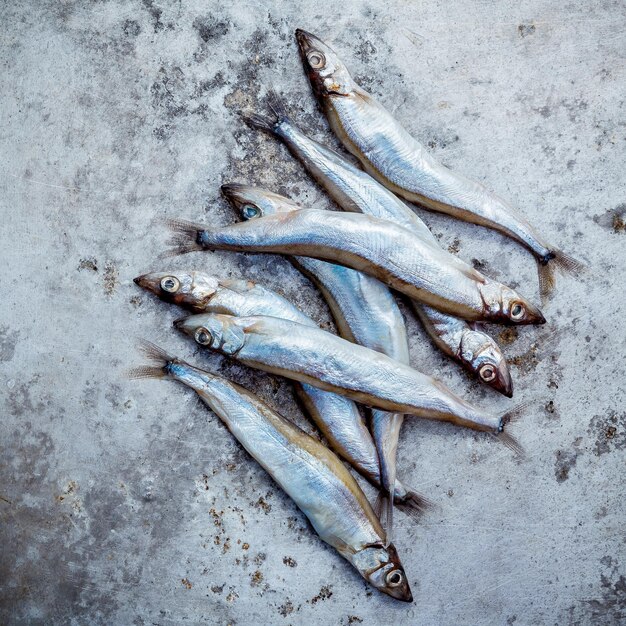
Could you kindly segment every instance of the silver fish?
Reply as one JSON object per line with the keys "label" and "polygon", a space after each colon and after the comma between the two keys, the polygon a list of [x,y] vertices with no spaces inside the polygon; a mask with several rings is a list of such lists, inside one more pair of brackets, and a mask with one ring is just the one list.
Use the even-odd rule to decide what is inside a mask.
{"label": "silver fish", "polygon": [[519,407],[500,416],[485,412],[458,397],[437,380],[383,354],[353,343],[320,329],[277,318],[260,316],[236,317],[221,314],[203,313],[174,321],[175,327],[194,338],[198,344],[230,356],[248,366],[276,374],[346,396],[365,405],[384,410],[451,422],[455,424],[501,436],[504,443],[515,450],[518,446],[503,429],[518,414]]}
{"label": "silver fish", "polygon": [[270,475],[304,513],[321,539],[333,547],[358,570],[365,580],[384,593],[400,601],[411,602],[412,596],[406,576],[394,545],[384,546],[385,536],[383,528],[358,484],[336,455],[318,441],[278,414],[245,389],[221,377],[194,367],[179,359],[170,356],[152,344],[144,344],[144,350],[151,361],[150,365],[135,369],[129,374],[135,378],[167,378],[177,381],[194,390],[205,404],[211,408],[245,449]]}
{"label": "silver fish", "polygon": [[[251,281],[236,279],[220,279],[202,272],[172,271],[150,273],[135,278],[134,282],[164,300],[199,313],[204,312],[222,313],[235,316],[263,315],[281,318],[316,327],[315,322],[282,296]],[[381,469],[376,447],[358,408],[353,401],[345,397],[319,389],[310,385],[295,382],[295,389],[300,401],[333,450],[375,486],[381,487]],[[396,505],[407,514],[416,517],[431,505],[427,499],[408,488],[396,479],[394,483],[394,500]]]}
{"label": "silver fish", "polygon": [[[461,267],[461,260],[440,248],[424,242],[402,226],[367,215],[308,209],[300,209],[223,227],[209,228],[181,220],[169,220],[170,228],[179,233],[171,253],[176,254],[206,249],[277,253],[312,257],[337,263],[366,273],[409,296],[441,311],[467,320],[500,322],[510,324],[541,324],[546,322],[539,309],[509,287],[487,278],[469,266]],[[275,195],[277,202],[286,201],[283,197]]]}
{"label": "silver fish", "polygon": [[531,251],[537,260],[541,294],[545,297],[554,286],[554,267],[574,274],[583,270],[583,265],[546,242],[525,218],[520,216],[510,204],[489,190],[482,184],[450,170],[428,153],[423,145],[410,135],[392,115],[366,91],[356,84],[346,67],[331,48],[317,37],[302,30],[297,30],[296,35],[303,63],[314,92],[326,114],[332,129],[347,149],[358,158],[368,172],[397,194],[428,209],[445,213],[464,220],[494,229],[514,239]]}
{"label": "silver fish", "polygon": [[[404,363],[409,364],[408,338],[403,317],[390,290],[378,280],[352,269],[307,257],[290,257],[295,266],[312,279],[324,296],[330,308],[341,336],[346,339],[385,354]],[[372,409],[371,428],[380,462],[382,485],[388,495],[381,498],[377,507],[382,516],[389,541],[392,534],[394,501],[393,496],[396,479],[396,454],[399,435],[403,420],[402,414]],[[277,214],[290,203],[275,203],[263,195],[259,197],[254,188],[238,185],[223,185],[222,192],[236,208],[243,207],[242,215],[245,219],[252,206],[260,209],[262,215]]]}
{"label": "silver fish", "polygon": [[[439,244],[425,223],[401,200],[366,173],[335,152],[306,136],[288,117],[280,100],[272,92],[269,103],[276,116],[272,119],[255,114],[246,119],[252,126],[266,130],[284,142],[291,152],[304,166],[315,179],[344,210],[360,212],[397,223],[435,246]],[[437,346],[445,353],[459,362],[483,382],[508,397],[512,397],[512,381],[505,358],[496,342],[486,333],[474,329],[464,321],[412,301],[417,314],[423,322],[425,328]],[[223,189],[231,202],[240,205],[254,203],[256,197],[245,196],[247,189],[237,185],[226,185]]]}

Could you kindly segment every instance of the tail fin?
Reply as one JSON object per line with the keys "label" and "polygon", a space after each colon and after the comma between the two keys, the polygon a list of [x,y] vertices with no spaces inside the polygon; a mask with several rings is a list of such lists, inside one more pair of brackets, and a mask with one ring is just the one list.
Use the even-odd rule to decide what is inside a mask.
{"label": "tail fin", "polygon": [[[510,433],[510,425],[519,421],[522,413],[526,410],[530,403],[526,402],[514,407],[502,416],[500,422],[500,431],[496,436],[506,447],[513,451],[516,457],[520,460],[526,456],[523,448],[518,442]],[[503,430],[506,426],[506,432]]]}
{"label": "tail fin", "polygon": [[149,364],[128,370],[127,375],[131,379],[147,379],[154,378],[159,379],[167,377],[167,365],[177,360],[176,359],[154,344],[146,340],[140,340],[139,344],[139,348],[149,360]]}
{"label": "tail fin", "polygon": [[417,522],[428,512],[435,510],[437,507],[434,503],[425,497],[413,491],[407,490],[406,494],[401,498],[396,498],[395,503],[397,508]]}
{"label": "tail fin", "polygon": [[200,233],[207,228],[199,224],[183,220],[175,219],[168,219],[167,224],[169,228],[174,234],[169,243],[171,247],[165,254],[165,256],[175,256],[205,249],[200,242]]}
{"label": "tail fin", "polygon": [[252,128],[262,130],[274,134],[276,126],[278,123],[277,119],[255,113],[248,115],[241,115],[246,124]]}
{"label": "tail fin", "polygon": [[538,262],[538,269],[540,293],[542,302],[545,302],[554,289],[556,282],[556,278],[555,274],[557,270],[564,274],[571,275],[577,277],[586,270],[586,266],[582,263],[570,256],[558,250],[551,252],[552,257],[546,263]]}
{"label": "tail fin", "polygon": [[261,115],[256,113],[249,115],[243,115],[244,121],[253,128],[263,130],[276,135],[276,130],[279,124],[289,120],[284,103],[275,90],[271,89],[268,94],[268,104],[273,114],[273,117]]}

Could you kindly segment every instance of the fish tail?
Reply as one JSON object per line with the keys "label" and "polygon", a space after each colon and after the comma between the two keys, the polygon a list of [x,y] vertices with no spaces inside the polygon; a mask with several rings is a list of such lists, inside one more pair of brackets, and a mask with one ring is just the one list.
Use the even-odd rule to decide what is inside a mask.
{"label": "fish tail", "polygon": [[243,115],[244,121],[253,128],[263,130],[273,134],[277,134],[277,127],[283,122],[288,121],[288,116],[283,101],[274,89],[270,89],[268,96],[268,104],[274,116],[264,115],[253,113],[249,115]]}
{"label": "fish tail", "polygon": [[434,503],[424,496],[414,491],[407,490],[406,494],[401,498],[396,498],[395,503],[397,508],[417,522],[428,512],[435,510],[437,507]]}
{"label": "fish tail", "polygon": [[203,246],[200,243],[200,234],[206,228],[200,224],[178,219],[168,219],[167,222],[168,227],[174,234],[169,243],[171,247],[163,256],[175,256],[201,250],[203,250]]}
{"label": "fish tail", "polygon": [[[522,460],[525,456],[525,452],[523,448],[519,443],[515,437],[510,434],[510,425],[519,421],[523,412],[527,409],[529,403],[525,402],[517,405],[503,415],[500,420],[500,427],[499,431],[496,435],[499,441],[512,451],[518,459]],[[506,431],[504,430],[506,426]]]}
{"label": "fish tail", "polygon": [[538,269],[540,292],[543,303],[550,296],[556,284],[556,272],[557,270],[564,274],[576,277],[585,272],[587,268],[584,264],[563,252],[559,250],[553,250],[544,258],[538,260]]}
{"label": "fish tail", "polygon": [[140,340],[139,345],[139,350],[148,358],[149,364],[130,369],[126,373],[127,377],[131,379],[160,379],[168,377],[168,366],[174,362],[180,362],[179,360],[171,356],[163,350],[154,344],[146,340]]}
{"label": "fish tail", "polygon": [[272,134],[275,134],[275,128],[278,122],[275,118],[273,118],[255,113],[248,115],[241,115],[246,124],[252,128],[266,131]]}
{"label": "fish tail", "polygon": [[508,411],[503,414],[500,421],[500,430],[504,429],[504,427],[511,423],[514,423],[520,420],[522,415],[530,405],[530,402],[524,402],[518,404]]}
{"label": "fish tail", "polygon": [[271,88],[268,93],[268,103],[272,111],[276,117],[279,122],[288,120],[289,118],[285,104],[283,99],[277,92],[274,88]]}

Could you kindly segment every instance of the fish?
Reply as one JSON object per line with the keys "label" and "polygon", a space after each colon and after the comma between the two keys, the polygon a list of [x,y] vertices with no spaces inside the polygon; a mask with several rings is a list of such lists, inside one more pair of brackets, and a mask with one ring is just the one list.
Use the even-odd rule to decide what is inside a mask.
{"label": "fish", "polygon": [[[164,300],[197,313],[208,312],[229,314],[234,316],[265,315],[289,320],[317,328],[316,323],[283,296],[252,281],[239,279],[220,279],[204,272],[175,270],[166,272],[153,272],[136,277],[133,282]],[[294,382],[297,396],[305,410],[334,451],[379,490],[385,484],[381,477],[381,469],[377,449],[370,433],[356,404],[346,397],[318,389],[311,385]],[[397,477],[393,484],[393,501],[398,508],[415,519],[434,506],[426,497],[405,486]]]}
{"label": "fish", "polygon": [[[404,363],[409,364],[408,340],[404,319],[390,290],[377,279],[352,269],[307,257],[289,257],[293,264],[312,280],[320,290],[329,306],[340,335],[345,339],[383,353]],[[380,462],[382,487],[387,493],[381,493],[376,509],[380,512],[389,542],[392,536],[393,522],[394,491],[396,480],[396,454],[400,430],[403,422],[403,414],[372,409],[371,414],[371,429]],[[234,207],[251,206],[255,199],[255,194],[247,195],[247,187],[239,185],[222,185],[222,192]],[[263,215],[276,214],[289,203],[276,204],[269,201],[262,204]]]}
{"label": "fish", "polygon": [[237,317],[221,314],[203,313],[176,320],[173,325],[182,332],[190,336],[200,345],[231,357],[248,366],[312,385],[347,397],[361,404],[386,411],[409,414],[419,417],[450,422],[457,425],[493,434],[520,456],[523,451],[505,428],[518,417],[524,405],[516,407],[502,415],[491,414],[458,397],[441,382],[379,352],[351,342],[321,329],[274,317],[262,316]]}
{"label": "fish", "polygon": [[493,229],[515,240],[531,252],[537,261],[540,291],[543,301],[547,299],[555,285],[555,269],[575,275],[580,274],[586,268],[583,264],[547,242],[528,221],[509,203],[491,191],[484,185],[446,167],[430,154],[393,116],[388,110],[355,82],[350,73],[333,49],[313,34],[297,29],[296,36],[304,68],[313,90],[329,122],[330,127],[341,142],[361,163],[366,171],[396,194],[427,209],[447,214],[457,218]]}
{"label": "fish", "polygon": [[[514,325],[546,323],[540,309],[509,287],[487,278],[470,266],[460,267],[461,260],[442,249],[423,242],[405,228],[394,223],[367,215],[312,209],[302,209],[296,206],[292,210],[226,226],[212,228],[179,219],[168,220],[169,226],[176,234],[168,254],[175,255],[201,250],[227,250],[307,256],[337,263],[368,274],[410,297],[439,310],[470,321],[488,321]],[[255,206],[241,208],[250,218],[256,215]],[[273,194],[275,202],[285,202],[283,197]],[[265,197],[273,192],[259,190]]]}
{"label": "fish", "polygon": [[[272,91],[269,98],[269,104],[274,115],[272,118],[255,113],[245,118],[252,127],[264,130],[283,142],[292,154],[343,210],[363,213],[394,222],[406,228],[425,241],[437,247],[438,242],[426,224],[400,199],[368,174],[334,151],[307,136],[290,119],[280,98]],[[412,300],[413,307],[435,345],[447,355],[458,362],[485,384],[508,397],[513,396],[513,383],[506,360],[498,345],[490,336],[457,317],[443,313]],[[224,185],[221,190],[232,203],[236,205],[254,204],[256,196],[246,197],[247,187],[238,185]],[[263,215],[290,205],[265,202],[261,209]]]}
{"label": "fish", "polygon": [[407,577],[394,544],[385,545],[385,532],[365,495],[354,478],[336,455],[317,440],[277,413],[246,389],[212,373],[196,368],[182,360],[171,356],[157,346],[146,342],[142,346],[150,364],[131,370],[130,377],[141,379],[170,379],[193,389],[199,397],[218,417],[237,440],[295,503],[308,519],[320,538],[339,552],[369,583],[380,591],[400,601],[412,602],[412,595]]}

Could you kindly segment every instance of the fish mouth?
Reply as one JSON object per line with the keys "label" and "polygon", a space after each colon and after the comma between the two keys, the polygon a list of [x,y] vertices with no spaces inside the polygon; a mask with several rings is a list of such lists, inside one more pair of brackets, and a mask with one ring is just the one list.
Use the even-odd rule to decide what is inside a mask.
{"label": "fish mouth", "polygon": [[187,334],[190,334],[191,330],[189,326],[188,327],[186,323],[188,319],[188,318],[183,317],[185,318],[181,318],[174,320],[172,324],[174,328],[183,332]]}
{"label": "fish mouth", "polygon": [[315,46],[313,45],[317,42],[321,43],[321,41],[314,35],[302,29],[297,28],[295,32],[296,39],[302,53],[305,54]]}
{"label": "fish mouth", "polygon": [[244,198],[246,190],[250,190],[250,186],[240,183],[229,183],[221,186],[221,191],[223,195],[236,209],[245,201]]}
{"label": "fish mouth", "polygon": [[498,392],[509,398],[513,398],[513,382],[506,363],[505,362],[498,366],[496,377],[490,385]]}
{"label": "fish mouth", "polygon": [[133,282],[140,287],[147,290],[157,293],[158,289],[158,279],[154,277],[154,274],[147,274],[141,275],[133,278]]}
{"label": "fish mouth", "polygon": [[543,314],[539,308],[531,305],[527,305],[527,314],[526,318],[525,323],[529,324],[538,325],[542,325],[546,323],[546,319]]}

